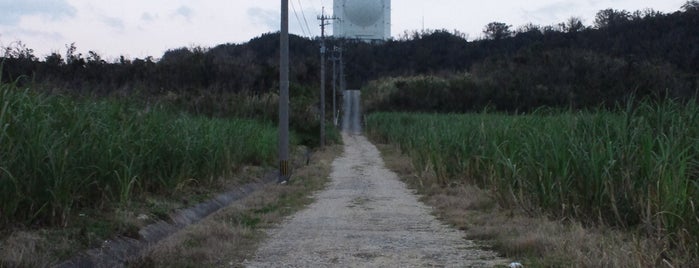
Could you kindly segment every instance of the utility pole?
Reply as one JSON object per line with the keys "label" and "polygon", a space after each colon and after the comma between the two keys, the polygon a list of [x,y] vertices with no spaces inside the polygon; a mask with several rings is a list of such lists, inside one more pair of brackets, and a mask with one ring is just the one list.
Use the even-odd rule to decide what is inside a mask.
{"label": "utility pole", "polygon": [[[340,45],[337,49],[338,51],[339,73],[339,89],[344,99],[346,100],[350,97],[346,95],[347,93],[346,83],[344,71],[344,64],[343,53],[344,53],[342,45],[342,41],[340,41]],[[341,115],[343,120],[343,124],[342,128],[345,128],[344,123],[345,117],[350,116],[345,112],[348,110],[344,110],[348,107],[344,107],[347,103],[348,102],[343,102],[343,114]]]}
{"label": "utility pole", "polygon": [[280,43],[280,84],[279,107],[279,162],[280,176],[279,181],[283,183],[290,179],[289,158],[289,41],[288,0],[281,0],[281,20]]}
{"label": "utility pole", "polygon": [[321,57],[320,61],[321,65],[321,74],[320,97],[320,146],[322,149],[325,145],[325,137],[326,139],[325,130],[325,93],[326,87],[325,83],[326,77],[326,72],[325,67],[326,63],[325,56],[326,52],[325,41],[325,27],[329,24],[328,20],[334,20],[336,17],[326,17],[324,13],[324,7],[321,14],[318,18],[321,22],[321,35],[320,42],[321,40],[320,51]]}
{"label": "utility pole", "polygon": [[343,93],[347,90],[346,85],[346,83],[344,71],[344,59],[343,53],[344,53],[342,45],[341,45],[339,49],[339,63],[340,65],[339,69],[340,73],[339,77],[340,81],[340,89]]}
{"label": "utility pole", "polygon": [[333,86],[332,85],[333,91],[332,101],[333,117],[333,122],[336,127],[338,123],[337,118],[336,100],[337,94],[336,95],[337,81],[337,62],[339,59],[338,55],[337,57],[338,47],[334,46],[333,52],[331,60],[333,64],[333,76],[332,80]]}

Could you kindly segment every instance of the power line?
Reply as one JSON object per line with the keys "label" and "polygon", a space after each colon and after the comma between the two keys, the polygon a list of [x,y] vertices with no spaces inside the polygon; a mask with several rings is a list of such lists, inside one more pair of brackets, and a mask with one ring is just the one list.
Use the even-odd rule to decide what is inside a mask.
{"label": "power line", "polygon": [[293,0],[291,1],[290,1],[294,14],[298,22],[304,36],[306,36],[310,37],[310,31],[309,34],[306,34],[306,32],[303,26],[303,24],[299,17],[294,4]]}
{"label": "power line", "polygon": [[310,28],[304,12],[303,7],[300,0],[297,0],[301,10],[301,13],[305,22],[305,24],[309,34],[309,38],[312,32]]}

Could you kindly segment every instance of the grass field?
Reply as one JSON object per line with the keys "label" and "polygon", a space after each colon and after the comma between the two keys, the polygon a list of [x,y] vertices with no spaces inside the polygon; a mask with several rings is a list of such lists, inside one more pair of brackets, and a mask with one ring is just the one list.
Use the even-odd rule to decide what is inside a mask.
{"label": "grass field", "polygon": [[490,190],[502,206],[518,206],[533,213],[543,212],[557,219],[572,218],[587,224],[600,224],[616,226],[656,238],[666,243],[669,252],[681,252],[679,258],[696,257],[699,232],[699,220],[696,205],[699,201],[699,105],[667,102],[659,104],[643,104],[615,113],[604,111],[575,113],[542,111],[528,115],[479,114],[451,115],[391,113],[374,113],[367,117],[367,129],[370,135],[379,140],[399,145],[402,151],[412,157],[414,166],[420,170],[430,170],[436,173],[435,183],[445,186],[462,183],[476,184]]}
{"label": "grass field", "polygon": [[239,119],[227,119],[193,116],[176,110],[157,106],[143,107],[124,100],[85,100],[41,94],[18,88],[11,84],[1,84],[0,89],[0,226],[19,225],[35,225],[68,226],[71,218],[85,209],[104,209],[114,205],[129,203],[134,195],[145,193],[167,194],[186,184],[205,183],[234,172],[242,166],[272,164],[276,153],[277,133],[273,123]]}

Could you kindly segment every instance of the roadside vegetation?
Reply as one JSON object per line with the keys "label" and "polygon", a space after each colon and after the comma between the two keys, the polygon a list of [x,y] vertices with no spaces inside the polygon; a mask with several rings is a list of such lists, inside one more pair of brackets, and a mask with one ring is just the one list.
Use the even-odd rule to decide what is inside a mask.
{"label": "roadside vegetation", "polygon": [[407,184],[421,195],[421,200],[435,209],[435,213],[440,219],[464,232],[467,239],[472,239],[483,248],[492,249],[512,260],[522,263],[527,267],[668,267],[669,261],[659,259],[667,250],[662,243],[651,237],[621,229],[602,225],[583,224],[573,219],[561,219],[548,216],[544,213],[533,213],[516,206],[504,207],[499,205],[491,189],[479,187],[464,180],[453,180],[447,188],[434,182],[438,179],[433,170],[417,170],[410,156],[402,152],[397,145],[377,143],[388,168],[395,171]]}
{"label": "roadside vegetation", "polygon": [[617,227],[655,239],[666,252],[657,257],[658,264],[664,259],[683,266],[693,263],[698,258],[699,214],[696,205],[699,201],[699,185],[696,178],[699,165],[699,106],[693,103],[684,104],[669,101],[660,103],[648,102],[621,108],[616,112],[601,111],[561,112],[542,110],[526,115],[511,115],[485,112],[477,114],[441,114],[374,113],[367,117],[367,129],[370,135],[381,141],[398,145],[401,151],[411,156],[416,169],[435,172],[434,180],[426,183],[448,187],[454,183],[472,184],[490,190],[498,204],[506,208],[519,207],[533,215],[545,214],[557,219],[569,219],[589,225],[598,224]]}
{"label": "roadside vegetation", "polygon": [[160,106],[140,107],[125,100],[75,100],[60,96],[50,96],[15,87],[11,84],[1,84],[0,89],[0,124],[2,131],[0,138],[0,168],[0,213],[2,226],[21,224],[32,225],[69,225],[71,218],[84,209],[97,209],[116,203],[127,204],[133,196],[142,193],[161,193],[170,192],[189,183],[209,183],[234,172],[244,165],[257,165],[272,164],[276,150],[276,131],[273,124],[241,119],[221,119],[193,116]]}

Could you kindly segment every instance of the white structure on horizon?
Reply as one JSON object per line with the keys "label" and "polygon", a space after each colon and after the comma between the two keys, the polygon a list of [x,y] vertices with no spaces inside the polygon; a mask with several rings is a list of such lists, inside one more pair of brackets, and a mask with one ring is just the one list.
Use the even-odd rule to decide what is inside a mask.
{"label": "white structure on horizon", "polygon": [[337,19],[333,23],[333,37],[340,38],[354,39],[366,41],[377,41],[386,40],[391,37],[391,0],[334,0],[334,5],[333,9],[334,15]]}

